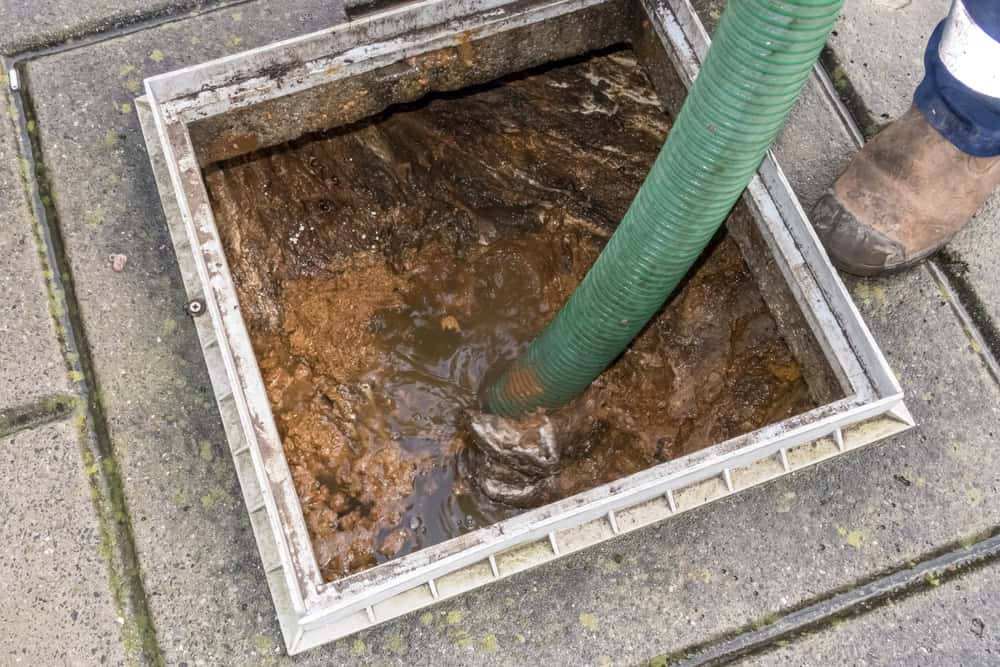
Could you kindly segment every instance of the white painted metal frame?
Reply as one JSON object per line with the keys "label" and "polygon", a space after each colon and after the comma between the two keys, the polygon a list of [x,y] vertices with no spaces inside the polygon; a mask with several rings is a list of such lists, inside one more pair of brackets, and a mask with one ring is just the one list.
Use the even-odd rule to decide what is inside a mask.
{"label": "white painted metal frame", "polygon": [[[764,160],[745,197],[759,229],[809,325],[843,387],[846,398],[736,438],[334,582],[322,580],[239,305],[188,128],[190,122],[390,64],[400,59],[458,44],[462,32],[474,27],[479,37],[598,5],[608,0],[424,0],[368,16],[352,23],[146,80],[146,94],[138,107],[177,256],[190,297],[204,299],[209,315],[195,321],[289,653],[297,653],[547,561],[912,427],[898,384],[814,234],[773,155]],[[639,0],[684,82],[693,80],[710,41],[687,0]],[[292,73],[281,86],[259,72],[278,63]],[[416,27],[421,28],[420,39],[408,38]]]}

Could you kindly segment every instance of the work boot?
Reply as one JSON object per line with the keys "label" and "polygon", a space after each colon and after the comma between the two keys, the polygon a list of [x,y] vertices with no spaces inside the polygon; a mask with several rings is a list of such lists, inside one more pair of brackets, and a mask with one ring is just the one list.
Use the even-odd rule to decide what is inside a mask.
{"label": "work boot", "polygon": [[1000,182],[1000,157],[980,158],[963,153],[928,123],[920,111],[912,107],[908,112],[885,128],[856,155],[846,170],[813,209],[811,220],[833,263],[844,271],[857,275],[868,276],[910,267],[944,246],[974,214]]}

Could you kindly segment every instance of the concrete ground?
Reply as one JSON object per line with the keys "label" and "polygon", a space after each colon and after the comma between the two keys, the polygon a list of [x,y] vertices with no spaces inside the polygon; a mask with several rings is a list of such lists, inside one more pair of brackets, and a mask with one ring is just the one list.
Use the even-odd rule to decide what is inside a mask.
{"label": "concrete ground", "polygon": [[[846,282],[903,385],[919,427],[901,437],[761,487],[295,658],[284,655],[271,603],[192,323],[184,313],[184,292],[132,104],[142,78],[336,23],[345,18],[342,6],[329,0],[204,2],[157,0],[132,3],[0,0],[0,52],[17,67],[22,90],[0,96],[0,290],[0,497],[5,519],[0,536],[0,665],[151,663],[177,665],[280,664],[615,664],[743,661],[768,664],[996,664],[1000,659],[1000,603],[996,582],[1000,504],[1000,464],[992,448],[1000,428],[1000,397],[994,355],[1000,352],[1000,290],[995,279],[1000,196],[931,264],[897,276]],[[948,1],[848,0],[825,60],[834,82],[867,134],[904,111],[920,74],[923,40],[947,9]],[[777,146],[778,155],[806,208],[827,188],[856,148],[817,85],[810,85]],[[696,2],[707,22],[717,19],[720,1]],[[128,255],[124,273],[110,270],[111,253]]]}

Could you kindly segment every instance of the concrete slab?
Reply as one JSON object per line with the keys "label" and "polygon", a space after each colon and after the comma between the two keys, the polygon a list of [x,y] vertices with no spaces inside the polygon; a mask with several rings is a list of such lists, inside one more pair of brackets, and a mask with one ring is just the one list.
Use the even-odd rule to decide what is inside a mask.
{"label": "concrete slab", "polygon": [[856,151],[851,135],[837,118],[834,104],[826,94],[818,79],[813,77],[807,83],[787,122],[775,142],[773,149],[784,169],[803,208],[808,212],[822,196],[851,160]]}
{"label": "concrete slab", "polygon": [[[1000,426],[997,388],[987,377],[929,276],[921,271],[888,279],[857,283],[855,289],[912,397],[911,406],[923,426],[908,436],[627,537],[303,656],[296,663],[424,664],[629,663],[716,636],[998,523],[997,476],[987,445]],[[129,80],[139,66],[143,75],[208,58],[231,48],[244,48],[322,24],[299,24],[252,4],[193,22],[185,22],[34,62],[27,68],[45,157],[78,288],[110,430],[121,464],[152,612],[167,664],[189,661],[255,663],[283,660],[272,610],[220,428],[191,324],[183,314],[183,294],[134,116],[120,112],[129,99]],[[105,262],[109,252],[123,252],[130,257],[125,274],[112,273]],[[825,186],[810,179],[801,164],[789,173],[802,192]],[[824,130],[821,126],[795,128],[806,138]]]}
{"label": "concrete slab", "polygon": [[997,260],[1000,255],[1000,190],[997,190],[971,221],[936,258],[958,291],[965,306],[982,332],[995,357],[1000,355],[1000,283],[997,279]]}
{"label": "concrete slab", "polygon": [[857,91],[875,123],[882,124],[900,115],[909,108],[913,93],[923,76],[923,53],[927,41],[937,24],[947,15],[951,4],[950,0],[925,0],[917,3],[907,0],[845,0],[844,7],[829,43],[840,65],[840,71],[830,72],[837,83],[845,76]]}
{"label": "concrete slab", "polygon": [[72,423],[64,422],[0,439],[0,503],[5,517],[0,524],[0,581],[4,581],[0,604],[0,663],[7,665],[118,665],[125,664],[118,623],[108,590],[107,573],[100,555],[100,535],[89,495],[89,487],[81,471],[80,452]]}
{"label": "concrete slab", "polygon": [[146,16],[176,14],[196,8],[217,4],[223,0],[135,0],[124,7],[122,3],[111,0],[46,0],[27,2],[20,0],[0,0],[0,53],[11,54],[67,40],[89,33],[108,30],[117,26],[132,23]]}
{"label": "concrete slab", "polygon": [[21,163],[16,150],[15,129],[10,120],[11,109],[5,87],[0,96],[0,192],[6,193],[0,199],[0,253],[3,268],[0,272],[0,409],[26,405],[68,389],[66,369],[57,341],[52,317],[49,312],[42,262],[32,227],[33,223],[22,184],[21,172],[26,166]]}
{"label": "concrete slab", "polygon": [[913,665],[949,667],[953,665],[984,665],[1000,663],[1000,565],[995,564],[881,607],[864,615],[802,637],[770,653],[748,659],[743,663],[767,667],[829,664],[878,666]]}

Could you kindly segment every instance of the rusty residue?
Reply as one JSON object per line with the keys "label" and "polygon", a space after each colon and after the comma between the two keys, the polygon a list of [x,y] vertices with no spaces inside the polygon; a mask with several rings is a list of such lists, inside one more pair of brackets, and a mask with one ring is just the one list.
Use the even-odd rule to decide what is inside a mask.
{"label": "rusty residue", "polygon": [[[658,151],[668,125],[647,82],[626,51],[519,76],[465,95],[447,95],[289,146],[228,162],[206,174],[221,235],[323,575],[332,580],[516,514],[517,509],[491,501],[465,478],[463,411],[478,406],[478,392],[485,373],[516,357],[554,314],[582,278],[626,208]],[[780,337],[732,241],[722,238],[666,310],[568,414],[574,443],[562,456],[558,474],[547,478],[534,499],[536,503],[570,495],[811,407],[798,367]]]}
{"label": "rusty residue", "polygon": [[475,57],[471,34],[468,30],[460,34],[458,48],[459,56],[466,67],[472,67],[475,61]]}
{"label": "rusty residue", "polygon": [[407,63],[412,67],[418,70],[440,69],[448,67],[456,60],[457,56],[456,50],[450,49],[443,49],[420,54],[407,59]]}

